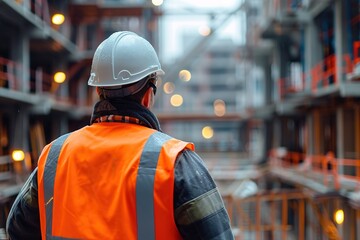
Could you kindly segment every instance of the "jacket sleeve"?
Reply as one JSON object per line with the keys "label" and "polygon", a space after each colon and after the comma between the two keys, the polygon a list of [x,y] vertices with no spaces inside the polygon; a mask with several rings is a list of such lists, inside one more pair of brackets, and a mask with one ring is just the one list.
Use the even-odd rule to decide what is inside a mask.
{"label": "jacket sleeve", "polygon": [[187,240],[189,239],[224,240],[229,240],[234,239],[231,228],[229,216],[226,210],[221,196],[214,181],[210,175],[202,160],[194,151],[188,150],[184,150],[179,156],[176,163],[175,168],[174,199],[174,209],[175,221],[179,231],[183,238]]}
{"label": "jacket sleeve", "polygon": [[37,169],[35,169],[26,182],[19,193],[14,202],[8,216],[6,226],[7,233],[10,239],[15,239],[13,240],[22,239],[41,239],[40,222],[38,203],[37,182]]}

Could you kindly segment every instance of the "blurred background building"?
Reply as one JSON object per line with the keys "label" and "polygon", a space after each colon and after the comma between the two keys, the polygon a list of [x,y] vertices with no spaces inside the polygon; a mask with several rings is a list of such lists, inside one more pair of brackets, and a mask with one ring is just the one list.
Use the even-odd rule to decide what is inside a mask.
{"label": "blurred background building", "polygon": [[166,75],[159,81],[157,99],[153,110],[159,118],[163,130],[174,137],[193,142],[217,182],[232,221],[234,235],[239,239],[360,239],[360,98],[360,0],[236,0],[228,1],[152,0],[68,0],[58,1],[36,0],[0,0],[0,118],[0,228],[4,228],[9,208],[31,170],[35,168],[38,156],[45,145],[63,133],[88,125],[93,105],[97,99],[94,89],[87,86],[93,53],[100,42],[114,31],[132,30],[149,40],[158,51]]}

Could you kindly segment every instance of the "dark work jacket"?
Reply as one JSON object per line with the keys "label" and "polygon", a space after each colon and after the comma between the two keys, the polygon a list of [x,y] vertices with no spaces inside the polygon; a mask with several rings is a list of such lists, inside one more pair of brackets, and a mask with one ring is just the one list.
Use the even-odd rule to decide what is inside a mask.
{"label": "dark work jacket", "polygon": [[[234,239],[231,229],[229,218],[221,197],[209,199],[209,196],[219,196],[217,187],[214,181],[210,175],[202,159],[193,150],[185,149],[178,155],[175,165],[174,193],[174,212],[176,225],[180,233],[184,239],[197,239],[230,240]],[[6,229],[10,239],[41,239],[38,199],[37,171],[36,168],[18,195],[10,211],[7,221]],[[157,118],[147,109],[138,104],[124,100],[117,100],[113,102],[106,100],[102,100],[95,105],[93,114],[91,120],[91,124],[112,121],[126,122],[146,126],[161,131]],[[204,205],[204,198],[208,204]]]}

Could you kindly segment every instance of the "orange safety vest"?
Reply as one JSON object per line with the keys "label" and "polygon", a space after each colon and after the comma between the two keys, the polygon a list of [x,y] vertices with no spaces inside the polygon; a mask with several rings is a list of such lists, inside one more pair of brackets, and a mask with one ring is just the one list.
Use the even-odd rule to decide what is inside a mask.
{"label": "orange safety vest", "polygon": [[122,239],[131,240],[135,239],[158,240],[181,239],[174,220],[173,192],[174,188],[174,165],[179,152],[186,148],[194,149],[193,144],[178,140],[158,131],[138,125],[126,123],[105,122],[85,127],[70,134],[63,135],[45,147],[39,159],[38,166],[38,193],[42,239]]}

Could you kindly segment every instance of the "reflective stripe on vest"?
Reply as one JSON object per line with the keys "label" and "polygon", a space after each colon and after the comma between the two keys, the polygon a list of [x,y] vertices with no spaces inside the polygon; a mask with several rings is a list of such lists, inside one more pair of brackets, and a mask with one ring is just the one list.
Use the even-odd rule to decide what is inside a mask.
{"label": "reflective stripe on vest", "polygon": [[[171,139],[171,137],[161,132],[154,132],[147,141],[142,152],[139,165],[136,181],[136,203],[137,225],[138,240],[155,240],[154,200],[154,181],[158,160],[162,146],[167,141]],[[52,225],[53,205],[54,185],[58,160],[62,146],[69,134],[67,134],[60,137],[53,142],[46,160],[44,172],[44,191],[46,219],[46,233],[47,239],[61,240],[62,239],[70,239],[68,238],[52,236]]]}
{"label": "reflective stripe on vest", "polygon": [[54,238],[52,235],[52,225],[53,205],[54,183],[55,178],[56,174],[56,170],[59,156],[62,146],[69,134],[65,134],[55,140],[52,145],[45,164],[44,177],[44,190],[46,221],[46,239],[65,239],[63,238]]}
{"label": "reflective stripe on vest", "polygon": [[167,135],[160,132],[155,132],[150,136],[145,145],[141,156],[138,171],[136,182],[136,201],[137,221],[137,225],[138,239],[155,240],[154,208],[154,181],[158,160],[159,155],[163,144],[171,138]]}

